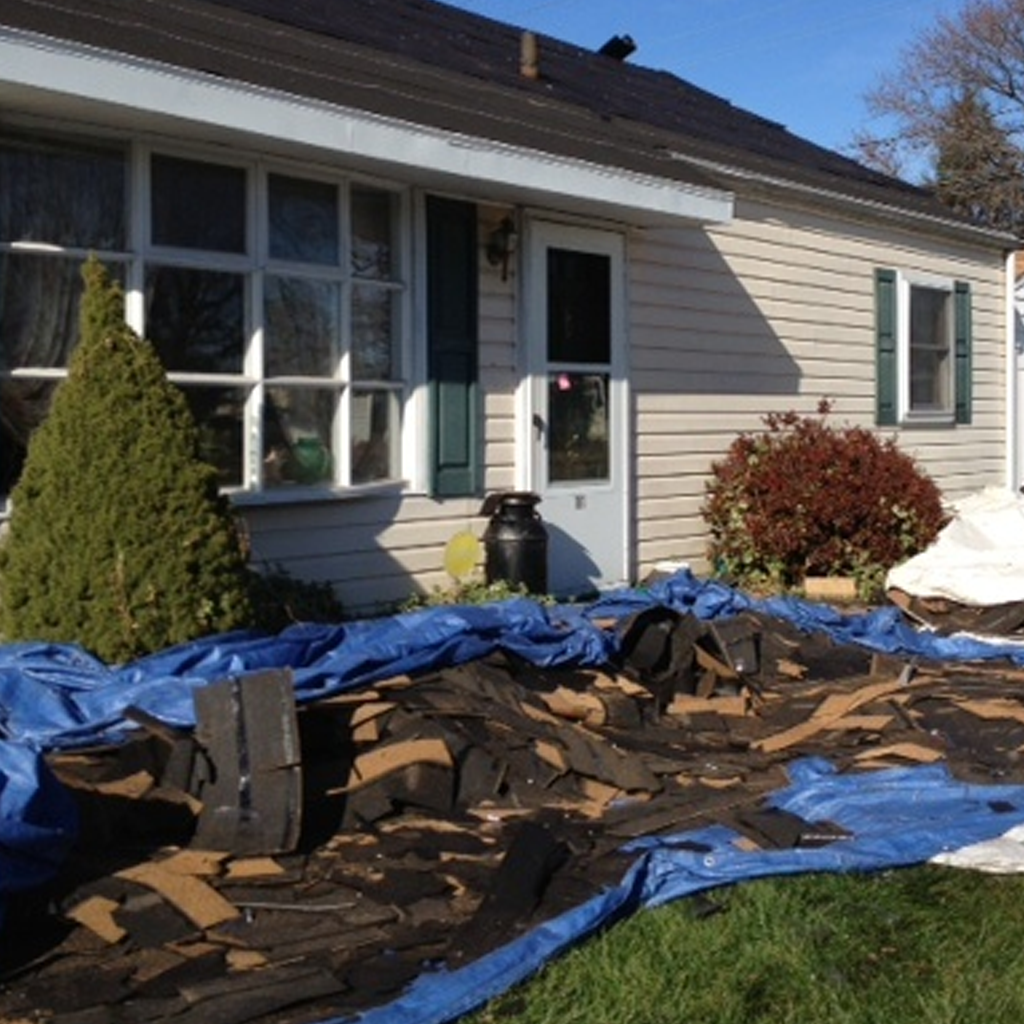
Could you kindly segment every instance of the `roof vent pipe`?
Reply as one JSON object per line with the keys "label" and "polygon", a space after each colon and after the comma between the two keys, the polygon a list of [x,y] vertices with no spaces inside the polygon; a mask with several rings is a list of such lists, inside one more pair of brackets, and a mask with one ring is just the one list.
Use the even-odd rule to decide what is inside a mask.
{"label": "roof vent pipe", "polygon": [[538,44],[536,34],[528,30],[522,32],[520,51],[520,72],[523,77],[534,80],[540,77],[539,65]]}
{"label": "roof vent pipe", "polygon": [[623,61],[631,55],[638,48],[630,35],[616,35],[607,41],[597,52],[601,55],[606,56],[618,61]]}

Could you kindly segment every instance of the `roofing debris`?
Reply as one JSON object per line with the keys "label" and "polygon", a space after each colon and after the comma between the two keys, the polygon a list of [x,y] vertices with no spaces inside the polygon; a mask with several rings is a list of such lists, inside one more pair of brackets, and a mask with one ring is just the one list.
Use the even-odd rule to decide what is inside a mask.
{"label": "roofing debris", "polygon": [[0,1018],[89,1024],[93,1021],[297,1024],[345,1016],[390,1001],[424,971],[467,964],[620,880],[632,861],[626,843],[712,825],[727,825],[752,851],[821,847],[844,837],[844,828],[765,805],[765,796],[787,784],[787,764],[809,755],[825,755],[844,773],[946,760],[958,780],[983,783],[1024,781],[1024,704],[1017,695],[1024,671],[1008,661],[954,662],[876,654],[758,610],[706,621],[690,613],[654,605],[599,626],[615,634],[617,658],[597,668],[541,667],[506,649],[457,665],[402,674],[296,706],[289,672],[271,670],[196,689],[196,729],[171,728],[142,711],[128,712],[141,727],[123,743],[48,753],[48,765],[75,796],[82,824],[78,842],[56,880],[10,901],[0,957]]}

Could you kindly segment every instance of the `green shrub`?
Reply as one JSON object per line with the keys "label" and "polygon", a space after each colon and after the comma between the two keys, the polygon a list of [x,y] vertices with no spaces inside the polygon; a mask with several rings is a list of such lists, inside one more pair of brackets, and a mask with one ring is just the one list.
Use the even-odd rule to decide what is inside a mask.
{"label": "green shrub", "polygon": [[434,587],[429,593],[413,595],[400,605],[399,611],[411,611],[419,609],[457,605],[479,605],[504,601],[519,597],[528,597],[541,603],[552,603],[551,599],[546,596],[539,597],[530,593],[526,584],[516,584],[501,579],[490,583],[476,577],[467,580],[455,581],[448,588]]}
{"label": "green shrub", "polygon": [[823,400],[816,416],[801,416],[793,412],[766,416],[764,432],[740,434],[723,459],[713,464],[702,513],[710,528],[709,560],[717,573],[745,587],[789,588],[809,575],[844,575],[856,578],[862,597],[876,593],[888,569],[923,549],[933,540],[945,521],[938,487],[895,442],[858,427],[835,427],[825,423],[832,406]]}
{"label": "green shrub", "polygon": [[168,382],[154,349],[123,324],[123,293],[94,258],[83,267],[85,286],[80,319],[80,338],[70,362],[68,376],[56,390],[50,414],[32,438],[23,474],[12,494],[10,531],[0,550],[0,632],[7,640],[30,639],[80,643],[107,661],[118,662],[200,636],[248,625],[251,616],[245,561],[240,535],[227,502],[218,493],[215,469],[198,459],[198,432],[182,392]]}
{"label": "green shrub", "polygon": [[276,633],[293,624],[302,622],[323,623],[337,623],[343,618],[343,607],[329,583],[303,580],[295,577],[279,566],[273,566],[260,571],[250,569],[249,590],[253,613],[253,627],[265,632]]}

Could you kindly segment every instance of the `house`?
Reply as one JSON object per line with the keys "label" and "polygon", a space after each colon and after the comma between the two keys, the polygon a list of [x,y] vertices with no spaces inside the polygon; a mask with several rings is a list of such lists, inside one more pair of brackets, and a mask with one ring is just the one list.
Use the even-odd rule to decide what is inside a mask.
{"label": "house", "polygon": [[349,609],[370,608],[446,582],[444,548],[458,532],[483,533],[482,497],[507,490],[536,492],[547,530],[550,588],[566,595],[639,579],[661,559],[686,560],[700,570],[706,538],[700,510],[710,463],[769,411],[811,411],[828,395],[837,419],[895,433],[951,499],[990,484],[1017,484],[1009,237],[962,223],[920,189],[877,173],[680,79],[627,60],[628,38],[594,52],[426,0],[93,0],[0,0],[0,491],[9,491],[73,342],[79,262],[95,251],[125,282],[129,323],[152,340],[198,417],[207,451],[247,523],[255,558],[334,585]]}

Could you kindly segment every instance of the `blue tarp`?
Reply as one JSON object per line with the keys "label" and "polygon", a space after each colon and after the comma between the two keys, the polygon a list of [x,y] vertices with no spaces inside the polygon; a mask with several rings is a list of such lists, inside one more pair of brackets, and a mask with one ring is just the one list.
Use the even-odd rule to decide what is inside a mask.
{"label": "blue tarp", "polygon": [[[0,914],[5,896],[42,884],[58,870],[75,833],[74,803],[45,767],[43,752],[121,741],[132,727],[124,712],[134,706],[175,727],[194,725],[192,691],[210,682],[266,668],[291,668],[300,703],[365,686],[386,677],[461,664],[502,649],[543,667],[604,665],[615,658],[617,634],[597,624],[606,618],[622,619],[657,604],[709,620],[752,610],[788,620],[802,628],[874,650],[945,660],[1008,659],[1024,665],[1024,646],[958,637],[941,637],[914,630],[894,608],[853,616],[793,598],[758,599],[685,572],[643,589],[619,590],[586,607],[546,607],[524,598],[481,607],[441,608],[340,625],[301,625],[271,637],[242,633],[212,637],[163,651],[125,666],[108,666],[74,645],[24,644],[0,645]],[[367,1020],[390,1024],[449,1020],[527,975],[569,945],[624,914],[711,886],[766,874],[813,870],[862,870],[924,861],[938,851],[995,836],[1018,822],[1014,813],[998,815],[988,807],[988,791],[961,786],[936,769],[837,777],[819,764],[799,769],[792,789],[778,795],[779,804],[811,820],[830,820],[850,828],[855,837],[828,848],[775,854],[740,854],[726,830],[707,830],[696,837],[712,849],[700,859],[661,840],[636,846],[638,860],[621,885],[457,973],[423,976],[409,998],[370,1014]],[[1024,793],[1000,786],[998,801],[1024,808]]]}

